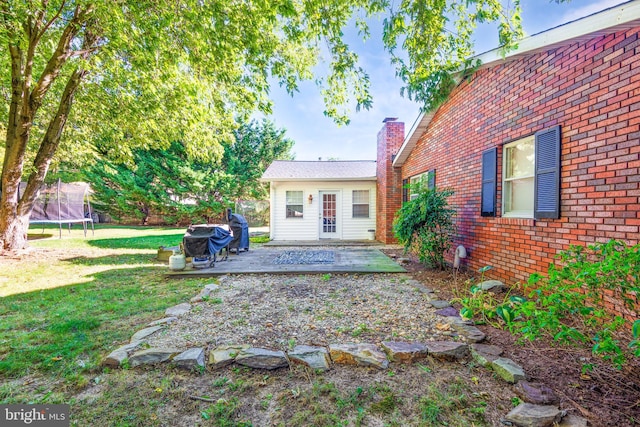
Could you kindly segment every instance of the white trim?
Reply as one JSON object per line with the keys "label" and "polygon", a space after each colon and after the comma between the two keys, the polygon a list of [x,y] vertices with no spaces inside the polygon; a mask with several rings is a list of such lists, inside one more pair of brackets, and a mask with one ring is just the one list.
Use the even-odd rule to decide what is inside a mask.
{"label": "white trim", "polygon": [[[509,52],[503,57],[500,47],[472,57],[482,62],[481,68],[485,68],[543,51],[547,51],[569,42],[577,42],[584,41],[607,34],[640,26],[640,1],[634,0],[616,6],[561,25],[527,37],[519,41],[517,49]],[[420,114],[395,157],[393,167],[402,167],[419,140],[429,126],[438,109],[431,112]]]}

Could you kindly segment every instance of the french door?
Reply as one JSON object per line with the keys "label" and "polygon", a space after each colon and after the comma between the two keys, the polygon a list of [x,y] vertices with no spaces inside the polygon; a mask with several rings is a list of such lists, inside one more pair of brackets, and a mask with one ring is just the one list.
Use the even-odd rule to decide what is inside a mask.
{"label": "french door", "polygon": [[321,201],[320,230],[320,238],[338,238],[338,232],[339,228],[338,219],[338,193],[334,192],[320,192]]}

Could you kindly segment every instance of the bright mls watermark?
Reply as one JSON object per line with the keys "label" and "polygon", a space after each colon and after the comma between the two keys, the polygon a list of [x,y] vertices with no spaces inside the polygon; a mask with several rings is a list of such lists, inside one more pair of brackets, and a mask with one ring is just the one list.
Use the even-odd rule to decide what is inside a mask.
{"label": "bright mls watermark", "polygon": [[11,404],[9,405],[0,405],[0,426],[5,427],[24,426],[47,427],[69,427],[70,423],[69,420],[70,406],[66,404],[38,405],[20,404]]}

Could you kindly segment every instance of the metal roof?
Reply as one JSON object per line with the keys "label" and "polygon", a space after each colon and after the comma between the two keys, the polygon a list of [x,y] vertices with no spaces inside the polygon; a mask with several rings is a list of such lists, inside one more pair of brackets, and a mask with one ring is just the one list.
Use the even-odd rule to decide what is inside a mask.
{"label": "metal roof", "polygon": [[[581,42],[615,32],[627,30],[635,27],[640,26],[640,1],[633,0],[541,32],[525,38],[518,42],[518,48],[503,55],[502,49],[497,48],[475,56],[482,64],[479,68],[487,68],[540,52],[550,50],[569,43]],[[427,129],[437,110],[420,114],[405,139],[393,162],[393,166],[398,167],[402,166],[422,135]]]}
{"label": "metal roof", "polygon": [[361,180],[376,180],[376,161],[288,161],[276,160],[266,170],[262,176],[260,181],[338,181]]}

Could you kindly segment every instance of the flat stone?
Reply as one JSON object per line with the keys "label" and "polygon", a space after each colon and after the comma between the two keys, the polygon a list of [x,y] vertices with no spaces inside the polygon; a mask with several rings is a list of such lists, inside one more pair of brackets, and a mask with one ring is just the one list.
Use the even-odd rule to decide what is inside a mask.
{"label": "flat stone", "polygon": [[522,380],[516,384],[515,389],[516,394],[524,401],[530,403],[540,405],[547,405],[559,403],[559,399],[552,389],[544,384],[540,383],[533,383]]}
{"label": "flat stone", "polygon": [[142,343],[141,341],[135,341],[137,342],[130,343],[120,347],[113,351],[103,360],[102,365],[108,366],[117,367],[121,365],[124,360],[128,358],[129,353],[137,349]]}
{"label": "flat stone", "polygon": [[558,427],[588,427],[588,421],[584,418],[571,414],[569,414],[562,418],[561,422],[558,425]]}
{"label": "flat stone", "polygon": [[430,356],[440,359],[452,360],[461,359],[467,356],[469,351],[467,344],[450,341],[434,341],[425,343]]}
{"label": "flat stone", "polygon": [[250,348],[240,352],[235,358],[235,362],[242,365],[257,369],[264,369],[271,370],[288,366],[289,364],[286,355],[283,351],[275,351],[258,348]]}
{"label": "flat stone", "polygon": [[330,367],[330,359],[329,354],[326,348],[314,346],[298,345],[292,351],[288,352],[288,356],[291,362],[301,364],[313,369],[316,370],[327,371]]}
{"label": "flat stone", "polygon": [[105,366],[117,367],[121,365],[124,360],[128,358],[128,352],[119,350],[114,350],[103,360],[102,364]]}
{"label": "flat stone", "polygon": [[503,349],[497,346],[492,345],[480,344],[475,343],[470,345],[470,351],[471,355],[476,362],[482,366],[488,366],[493,361],[499,358],[503,353]]}
{"label": "flat stone", "polygon": [[164,326],[152,326],[143,329],[137,332],[132,336],[130,341],[131,343],[141,341],[155,333],[160,330],[164,329]]}
{"label": "flat stone", "polygon": [[234,362],[237,355],[241,352],[250,348],[250,345],[221,345],[210,351],[209,356],[209,365],[214,369],[222,368],[229,365]]}
{"label": "flat stone", "polygon": [[181,352],[180,350],[172,348],[152,348],[140,351],[133,354],[129,359],[129,363],[131,367],[133,367],[145,364],[155,364],[167,361],[177,354]]}
{"label": "flat stone", "polygon": [[440,316],[447,317],[455,317],[460,318],[460,315],[458,310],[451,306],[441,309],[436,311],[435,314]]}
{"label": "flat stone", "polygon": [[149,323],[147,326],[153,326],[169,324],[175,322],[178,318],[174,316],[170,317],[166,317],[162,319],[157,320]]}
{"label": "flat stone", "polygon": [[504,283],[498,280],[488,280],[481,282],[478,286],[478,288],[484,291],[499,292],[505,291],[506,287]]}
{"label": "flat stone", "polygon": [[333,344],[329,346],[329,350],[332,361],[337,364],[344,364],[362,366],[370,366],[382,369],[387,369],[389,362],[384,352],[373,344],[361,343],[348,343],[346,344]]}
{"label": "flat stone", "polygon": [[193,303],[201,302],[205,299],[209,297],[211,293],[219,288],[220,287],[216,284],[212,283],[207,285],[201,290],[199,294],[193,297],[190,301]]}
{"label": "flat stone", "polygon": [[398,258],[397,261],[398,263],[403,264],[407,264],[411,263],[411,259],[409,258]]}
{"label": "flat stone", "polygon": [[178,367],[191,370],[196,369],[200,367],[204,367],[205,353],[204,348],[191,348],[179,354],[172,359],[172,362]]}
{"label": "flat stone", "polygon": [[476,343],[481,342],[485,340],[486,336],[481,330],[474,326],[466,323],[459,317],[448,317],[447,319],[451,326],[458,334],[462,336],[469,342]]}
{"label": "flat stone", "polygon": [[404,363],[412,363],[418,360],[426,358],[428,354],[428,351],[426,345],[419,343],[395,342],[386,341],[381,343],[383,349],[387,355],[389,360],[393,362]]}
{"label": "flat stone", "polygon": [[165,315],[168,316],[174,316],[178,317],[185,314],[189,312],[191,308],[191,304],[187,303],[182,303],[175,306],[166,309],[165,311]]}
{"label": "flat stone", "polygon": [[558,422],[562,416],[562,412],[556,406],[544,405],[535,405],[528,403],[522,403],[506,415],[504,420],[513,423],[513,425],[520,427],[547,427],[552,426],[554,422]]}
{"label": "flat stone", "polygon": [[451,305],[449,301],[439,300],[431,300],[427,302],[433,307],[437,309],[443,309],[449,307],[451,307]]}
{"label": "flat stone", "polygon": [[523,368],[516,364],[513,360],[506,358],[500,357],[489,363],[491,367],[501,378],[510,383],[515,383],[521,380],[525,380],[526,378]]}

